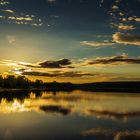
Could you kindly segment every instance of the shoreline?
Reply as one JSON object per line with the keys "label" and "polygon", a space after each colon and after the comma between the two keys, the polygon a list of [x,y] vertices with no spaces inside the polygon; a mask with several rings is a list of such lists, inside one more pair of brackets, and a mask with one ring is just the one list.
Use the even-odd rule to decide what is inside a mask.
{"label": "shoreline", "polygon": [[85,91],[94,92],[115,92],[113,93],[117,92],[116,93],[120,92],[127,93],[140,93],[140,89],[126,88],[128,89],[124,88],[96,88],[92,89],[88,88],[75,88],[71,89],[65,88],[56,88],[42,89],[38,88],[30,89],[21,89],[15,88],[17,89],[13,88],[15,89],[10,88],[12,89],[8,88],[1,88],[0,91],[0,93],[5,92],[11,92],[26,91],[32,92],[35,91],[43,91],[41,92],[46,91],[46,92],[49,91],[55,92],[64,91],[69,92],[77,90]]}

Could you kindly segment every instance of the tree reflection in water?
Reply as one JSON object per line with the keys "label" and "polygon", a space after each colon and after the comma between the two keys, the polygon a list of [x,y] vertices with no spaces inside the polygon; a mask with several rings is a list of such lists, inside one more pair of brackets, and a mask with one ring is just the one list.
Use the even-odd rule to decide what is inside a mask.
{"label": "tree reflection in water", "polygon": [[[71,123],[75,117],[75,125],[79,125],[78,123],[81,119],[85,119],[85,122],[82,120],[80,126],[78,126],[75,131],[80,139],[96,139],[103,140],[101,139],[108,140],[128,140],[133,138],[133,140],[140,140],[140,132],[138,124],[134,129],[127,126],[131,121],[137,119],[139,120],[140,114],[140,108],[139,110],[140,102],[140,98],[139,94],[135,94],[119,93],[96,93],[80,91],[64,92],[51,92],[32,91],[34,92],[22,91],[18,92],[13,91],[9,92],[2,92],[0,95],[0,115],[8,114],[9,117],[12,114],[19,114],[30,113],[34,112],[34,113],[42,115],[47,118],[57,118],[61,117],[66,119],[65,117],[70,118],[66,121],[61,123],[67,123],[63,126],[68,127]],[[125,124],[126,126],[125,128],[121,128],[122,124]],[[112,126],[104,127],[109,125],[107,124],[112,124]],[[57,121],[53,120],[57,125]],[[95,124],[94,128],[92,124]],[[83,125],[85,127],[79,127]],[[120,126],[114,126],[119,125]],[[56,126],[59,127],[61,126]]]}

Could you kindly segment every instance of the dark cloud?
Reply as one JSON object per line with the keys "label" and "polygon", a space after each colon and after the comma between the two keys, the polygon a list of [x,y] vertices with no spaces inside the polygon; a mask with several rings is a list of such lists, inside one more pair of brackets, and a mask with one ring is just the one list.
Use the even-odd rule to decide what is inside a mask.
{"label": "dark cloud", "polygon": [[72,64],[72,62],[68,59],[61,59],[57,61],[47,61],[40,63],[39,64],[40,67],[45,68],[64,68],[65,66],[68,67],[66,66],[70,67],[68,66]]}
{"label": "dark cloud", "polygon": [[140,36],[129,34],[125,34],[118,32],[114,34],[113,37],[113,41],[117,43],[125,44],[128,45],[126,44],[131,45],[135,45],[140,46]]}
{"label": "dark cloud", "polygon": [[61,60],[51,61],[46,61],[36,64],[24,64],[18,63],[18,65],[29,67],[34,68],[57,68],[55,69],[60,68],[74,68],[72,65],[72,64],[71,60],[67,59],[59,59]]}
{"label": "dark cloud", "polygon": [[[85,61],[79,63],[75,63],[75,65],[71,60],[67,59],[62,59],[55,61],[46,61],[39,63],[35,65],[36,64],[24,64],[18,63],[18,65],[34,68],[48,68],[53,69],[70,68],[76,68],[80,66],[81,67],[86,66],[90,66],[94,65],[98,66],[99,64],[99,66],[106,65],[118,65],[135,64],[140,64],[140,58],[136,57],[138,58],[133,58],[133,57],[131,58],[124,54],[124,55],[108,57],[99,57],[93,60],[88,60],[88,59]],[[49,74],[43,73],[39,73],[39,75],[42,75],[47,76],[51,74]],[[75,78],[75,72],[73,73],[69,72],[71,73],[66,73],[69,75],[73,75]],[[33,74],[37,75],[36,71],[35,73],[34,71]],[[50,75],[53,76],[53,74]],[[76,74],[77,76],[77,73]],[[79,73],[78,74],[79,76]]]}
{"label": "dark cloud", "polygon": [[38,72],[32,71],[28,72],[24,71],[23,70],[22,75],[31,76],[40,76],[53,77],[57,77],[59,75],[57,74],[52,73],[54,74],[51,73],[43,72]]}
{"label": "dark cloud", "polygon": [[31,76],[39,76],[54,77],[82,77],[91,76],[95,76],[96,74],[89,73],[77,72],[76,71],[74,72],[75,71],[67,72],[51,72],[53,73],[45,72],[40,72],[32,71],[28,72],[24,71],[23,70],[22,75]]}
{"label": "dark cloud", "polygon": [[121,56],[106,57],[100,58],[96,58],[95,60],[91,60],[87,61],[87,65],[96,65],[100,64],[105,65],[107,64],[114,65],[129,64],[140,64],[140,58],[129,58],[129,57],[125,55],[121,55]]}

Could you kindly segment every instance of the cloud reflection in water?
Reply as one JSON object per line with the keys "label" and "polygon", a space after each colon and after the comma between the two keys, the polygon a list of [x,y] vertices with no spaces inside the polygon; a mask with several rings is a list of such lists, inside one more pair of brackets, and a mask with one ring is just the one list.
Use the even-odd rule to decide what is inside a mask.
{"label": "cloud reflection in water", "polygon": [[67,93],[63,92],[59,92],[54,94],[53,92],[43,92],[37,93],[33,92],[29,93],[24,92],[22,93],[5,93],[1,95],[0,100],[1,98],[0,109],[0,113],[14,113],[30,111],[34,111],[39,113],[43,112],[49,114],[53,113],[57,114],[68,115],[69,113],[82,115],[83,116],[89,116],[98,118],[115,119],[129,118],[130,117],[140,116],[140,111],[139,107],[140,103],[140,98],[138,94],[127,94],[123,94],[123,96],[119,93],[93,93],[81,91],[75,91]]}

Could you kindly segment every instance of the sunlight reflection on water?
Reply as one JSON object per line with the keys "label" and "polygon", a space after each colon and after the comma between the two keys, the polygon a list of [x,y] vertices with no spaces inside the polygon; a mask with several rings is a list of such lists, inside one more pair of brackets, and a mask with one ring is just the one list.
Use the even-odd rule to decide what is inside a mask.
{"label": "sunlight reflection on water", "polygon": [[93,139],[97,139],[120,140],[133,137],[133,140],[140,138],[140,130],[139,126],[140,116],[140,94],[114,93],[96,93],[81,91],[75,91],[71,92],[60,92],[56,93],[52,92],[37,92],[25,93],[27,92],[19,93],[0,93],[0,117],[1,121],[0,132],[0,139],[13,139],[15,140],[20,138],[21,140],[26,139],[30,139],[31,135],[35,139],[51,139],[53,140],[61,138],[62,139]]}

